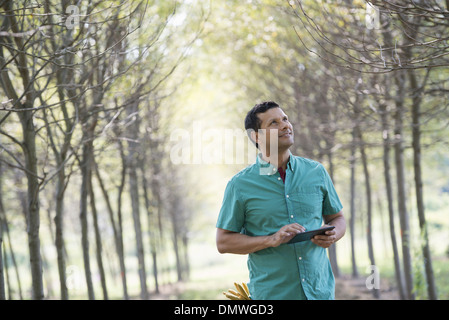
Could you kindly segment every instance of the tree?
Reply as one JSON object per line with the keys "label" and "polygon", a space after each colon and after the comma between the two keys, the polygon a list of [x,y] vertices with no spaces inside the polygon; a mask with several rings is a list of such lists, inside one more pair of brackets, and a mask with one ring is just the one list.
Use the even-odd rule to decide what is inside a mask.
{"label": "tree", "polygon": [[[419,214],[421,232],[423,236],[423,254],[425,261],[429,299],[435,299],[436,295],[426,228],[422,192],[422,182],[420,166],[420,118],[422,114],[419,110],[429,73],[433,70],[448,66],[448,47],[443,34],[448,25],[442,21],[447,20],[448,12],[439,1],[413,1],[402,3],[391,1],[377,1],[367,2],[361,6],[342,6],[347,9],[359,8],[360,13],[365,13],[367,30],[363,37],[350,31],[361,29],[356,20],[362,20],[356,14],[352,20],[338,10],[332,11],[327,8],[323,10],[324,20],[329,24],[322,23],[307,13],[306,6],[297,1],[298,17],[313,41],[326,55],[311,47],[300,38],[301,43],[312,53],[324,60],[340,68],[347,68],[368,74],[366,75],[392,72],[398,93],[394,99],[396,108],[395,115],[395,152],[398,189],[398,206],[400,217],[404,264],[408,298],[414,298],[413,289],[413,274],[410,249],[410,225],[406,202],[403,130],[408,99],[412,100],[411,107],[413,118],[411,122],[415,168],[414,172],[417,206]],[[335,54],[334,48],[338,48],[341,54]],[[419,85],[418,73],[423,81]]]}
{"label": "tree", "polygon": [[[174,36],[183,26],[176,23],[168,24],[182,6],[178,3],[158,3],[151,7],[148,2],[92,1],[71,5],[65,1],[57,2],[43,1],[42,6],[22,2],[2,1],[0,5],[2,9],[0,37],[1,85],[8,99],[1,102],[0,134],[9,142],[0,144],[2,155],[1,161],[14,170],[20,170],[28,179],[26,216],[33,283],[33,299],[44,298],[39,229],[39,192],[51,190],[50,183],[55,181],[55,237],[61,298],[69,299],[66,269],[67,251],[65,247],[65,192],[74,188],[70,177],[80,177],[79,202],[84,269],[90,300],[95,298],[91,275],[89,230],[91,213],[97,253],[97,266],[101,276],[104,298],[107,298],[106,275],[103,269],[102,244],[104,240],[100,234],[101,212],[97,210],[98,194],[92,176],[96,175],[108,210],[118,254],[125,300],[128,298],[123,239],[123,220],[122,195],[127,189],[126,182],[139,184],[137,173],[140,167],[138,162],[122,162],[115,211],[107,193],[112,189],[104,185],[97,159],[110,145],[99,148],[96,142],[112,127],[116,134],[112,135],[119,155],[139,154],[139,148],[126,148],[124,131],[116,130],[122,115],[140,111],[140,103],[151,93],[158,92],[188,54],[188,49],[201,33],[204,11],[192,16],[194,23],[179,36]],[[3,130],[3,125],[11,128],[16,118],[21,122],[22,132]],[[143,198],[137,194],[133,201],[137,205]],[[135,141],[141,140],[141,132],[135,132]],[[159,99],[167,93],[160,93],[154,96]]]}
{"label": "tree", "polygon": [[398,285],[400,299],[404,299],[405,295],[403,281],[403,277],[397,245],[395,225],[395,212],[393,206],[393,190],[390,170],[391,166],[390,161],[390,149],[391,145],[390,134],[390,130],[388,120],[388,114],[387,105],[384,103],[380,103],[379,108],[380,106],[379,112],[381,117],[382,127],[382,136],[384,140],[383,149],[384,147],[383,154],[384,176],[386,188],[386,193],[388,204],[389,219],[390,235],[392,244],[396,281]]}
{"label": "tree", "polygon": [[[3,11],[2,26],[8,35],[0,37],[0,60],[2,64],[1,79],[2,87],[10,102],[11,111],[17,112],[22,128],[22,143],[15,139],[13,140],[21,147],[25,161],[23,169],[27,177],[27,223],[28,241],[32,279],[33,299],[43,299],[42,261],[40,253],[40,240],[39,236],[40,220],[40,214],[39,189],[43,179],[38,173],[36,145],[36,130],[34,120],[34,114],[39,108],[35,108],[37,93],[35,82],[38,75],[42,68],[36,69],[35,65],[31,65],[30,58],[36,53],[36,49],[31,39],[39,31],[35,30],[31,33],[31,37],[23,39],[26,35],[27,30],[22,28],[28,28],[30,21],[24,14],[16,14],[12,1],[4,1],[0,4]],[[10,75],[13,69],[18,72],[21,82],[21,87],[14,87]],[[8,56],[4,51],[5,47],[9,52]]]}
{"label": "tree", "polygon": [[[3,201],[1,191],[0,194],[0,300],[4,300],[6,299],[5,288],[4,268],[3,257],[3,227],[5,223],[4,218],[4,212]],[[2,182],[3,178],[2,169],[2,164],[0,161],[0,191],[2,188]]]}

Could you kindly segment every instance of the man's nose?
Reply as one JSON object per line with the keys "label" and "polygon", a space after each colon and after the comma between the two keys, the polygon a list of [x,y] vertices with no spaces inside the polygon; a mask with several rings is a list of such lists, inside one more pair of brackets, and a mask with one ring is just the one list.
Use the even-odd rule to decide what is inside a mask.
{"label": "man's nose", "polygon": [[282,123],[281,121],[281,124],[279,128],[279,131],[282,132],[286,130],[287,128],[288,130],[288,123],[283,121]]}

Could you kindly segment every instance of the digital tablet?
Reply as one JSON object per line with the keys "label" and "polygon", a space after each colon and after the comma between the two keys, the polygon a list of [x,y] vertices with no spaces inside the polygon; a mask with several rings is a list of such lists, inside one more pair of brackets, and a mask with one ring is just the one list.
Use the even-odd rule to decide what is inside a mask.
{"label": "digital tablet", "polygon": [[299,233],[288,242],[289,244],[294,243],[310,240],[311,240],[312,237],[316,235],[322,235],[327,231],[332,230],[336,227],[334,226],[327,226],[329,227],[324,227],[322,228],[309,231],[307,231]]}

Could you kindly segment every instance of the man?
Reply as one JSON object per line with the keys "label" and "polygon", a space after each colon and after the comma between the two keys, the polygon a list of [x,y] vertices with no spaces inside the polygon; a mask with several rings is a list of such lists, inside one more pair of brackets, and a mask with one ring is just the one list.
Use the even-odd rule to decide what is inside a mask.
{"label": "man", "polygon": [[[325,249],[340,239],[345,234],[346,226],[340,201],[328,174],[320,163],[292,155],[289,149],[294,141],[292,126],[283,110],[274,102],[263,102],[253,107],[248,113],[245,120],[245,127],[256,146],[260,151],[255,164],[249,166],[238,173],[228,182],[218,219],[216,236],[217,248],[220,253],[248,254],[249,281],[248,286],[252,299],[334,299],[335,281]],[[320,228],[324,219],[325,224],[336,226],[333,230],[327,231],[325,235],[317,235],[310,241],[300,242],[292,244],[287,244],[297,233]]]}

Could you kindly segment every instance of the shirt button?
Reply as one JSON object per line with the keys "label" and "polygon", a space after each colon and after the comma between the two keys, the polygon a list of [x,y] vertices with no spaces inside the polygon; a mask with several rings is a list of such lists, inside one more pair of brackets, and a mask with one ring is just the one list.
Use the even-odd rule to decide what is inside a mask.
{"label": "shirt button", "polygon": [[302,281],[303,282],[306,280],[303,278]]}
{"label": "shirt button", "polygon": [[289,195],[286,195],[286,198],[289,198]]}
{"label": "shirt button", "polygon": [[295,216],[292,215],[289,217],[293,218]]}
{"label": "shirt button", "polygon": [[299,260],[302,260],[302,257],[299,257]]}
{"label": "shirt button", "polygon": [[278,176],[278,180],[281,180],[280,176],[279,178]]}

